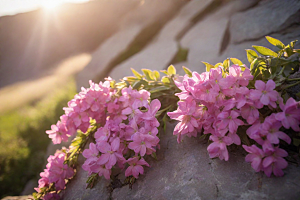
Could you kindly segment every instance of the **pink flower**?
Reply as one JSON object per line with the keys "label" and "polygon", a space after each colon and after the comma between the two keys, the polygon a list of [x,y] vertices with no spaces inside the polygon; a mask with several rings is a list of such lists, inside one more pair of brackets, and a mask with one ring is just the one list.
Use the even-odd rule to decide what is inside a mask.
{"label": "pink flower", "polygon": [[65,179],[71,178],[74,174],[74,170],[66,164],[64,164],[65,153],[56,153],[55,156],[51,156],[48,158],[48,162],[47,167],[49,171],[49,175],[48,180],[49,178],[49,183],[55,183],[55,186],[57,190],[61,190],[64,189],[65,185]]}
{"label": "pink flower", "polygon": [[253,104],[255,103],[253,103],[249,101],[250,102],[247,102],[244,106],[240,108],[241,112],[241,116],[245,119],[247,120],[248,124],[253,124],[255,121],[259,119],[259,112],[255,105]]}
{"label": "pink flower", "polygon": [[284,112],[277,113],[275,117],[276,117],[277,120],[281,121],[282,125],[287,129],[291,128],[290,127],[295,131],[300,131],[299,126],[300,119],[300,115],[299,102],[296,102],[293,98],[289,98],[287,101],[285,106],[282,105],[281,108],[283,111]]}
{"label": "pink flower", "polygon": [[97,145],[98,150],[102,153],[97,163],[98,165],[102,165],[105,164],[106,169],[110,169],[116,164],[117,160],[118,159],[122,159],[123,157],[120,153],[116,152],[119,150],[120,143],[120,139],[118,137],[116,138],[115,138],[111,144],[111,145],[108,143],[104,141],[102,141],[99,143]]}
{"label": "pink flower", "polygon": [[[232,110],[230,111],[226,111],[219,114],[217,118],[220,120],[218,126],[218,130],[228,130],[232,133],[236,133],[238,126],[243,125],[244,125],[243,121],[242,121],[236,117],[240,116],[239,115],[237,111]],[[228,131],[224,131],[226,132]]]}
{"label": "pink flower", "polygon": [[252,80],[253,78],[253,77],[250,72],[249,68],[247,68],[244,64],[245,69],[243,73],[239,65],[232,65],[229,69],[229,75],[233,76],[237,79],[237,83],[242,86],[247,86],[249,82],[249,80]]}
{"label": "pink flower", "polygon": [[267,117],[261,127],[261,132],[265,135],[266,135],[269,142],[273,144],[277,144],[279,143],[279,139],[281,139],[285,141],[290,145],[291,139],[288,135],[281,131],[278,130],[282,127],[282,126],[280,122],[275,119],[275,114],[271,114],[273,115]]}
{"label": "pink flower", "polygon": [[103,176],[108,180],[110,179],[111,171],[111,169],[109,169],[105,166],[107,165],[95,165],[91,166],[92,173],[93,172],[98,173],[99,176]]}
{"label": "pink flower", "polygon": [[255,83],[256,90],[252,90],[250,93],[250,98],[254,100],[258,100],[259,99],[262,104],[265,105],[270,105],[275,108],[278,94],[277,91],[274,90],[276,86],[275,82],[273,80],[269,80],[266,84],[262,81],[261,80],[257,80]]}
{"label": "pink flower", "polygon": [[210,138],[213,142],[207,148],[210,158],[213,158],[218,157],[222,160],[228,161],[229,157],[227,147],[227,145],[231,145],[232,143],[232,139],[226,136],[223,137],[219,137],[212,135],[211,134]]}
{"label": "pink flower", "polygon": [[99,152],[95,144],[94,143],[90,143],[89,145],[89,149],[85,149],[82,154],[85,158],[89,159],[95,157],[97,157],[99,154]]}
{"label": "pink flower", "polygon": [[250,146],[242,145],[245,150],[249,153],[245,158],[246,163],[247,162],[251,162],[251,165],[253,169],[257,172],[261,171],[263,168],[262,164],[262,160],[265,156],[264,152],[259,148],[255,145]]}
{"label": "pink flower", "polygon": [[152,154],[150,153],[155,152],[155,149],[152,148],[152,146],[156,146],[157,145],[157,141],[154,136],[138,133],[136,133],[133,137],[133,142],[129,143],[128,148],[134,150],[135,153],[140,153],[141,156],[143,156],[147,153],[148,154]]}
{"label": "pink flower", "polygon": [[197,130],[195,129],[199,126],[196,119],[196,115],[199,114],[195,112],[197,108],[196,107],[196,102],[192,99],[188,99],[188,100],[180,102],[178,102],[178,108],[176,111],[170,112],[167,113],[170,118],[173,119],[180,121],[176,126],[174,130],[174,135],[178,135],[178,136],[177,140],[179,144],[181,140],[181,135],[184,135],[189,133],[193,134],[193,133],[197,134]]}
{"label": "pink flower", "polygon": [[132,175],[137,179],[139,174],[143,174],[144,173],[144,169],[143,169],[142,165],[148,166],[149,168],[149,164],[142,158],[141,157],[140,161],[138,157],[134,157],[129,159],[128,160],[127,162],[130,166],[126,169],[125,173],[125,177],[126,175],[127,177],[131,175]]}
{"label": "pink flower", "polygon": [[67,131],[64,124],[62,124],[59,120],[56,125],[51,125],[51,130],[47,130],[46,132],[49,136],[49,138],[51,138],[54,144],[59,144],[63,141],[67,142],[68,140]]}
{"label": "pink flower", "polygon": [[283,176],[284,174],[282,170],[288,166],[288,164],[286,160],[282,158],[288,156],[288,154],[285,150],[278,148],[280,147],[275,147],[274,151],[268,156],[265,159],[264,157],[263,163],[264,171],[267,176],[270,177],[272,173],[273,172],[275,176]]}
{"label": "pink flower", "polygon": [[43,200],[59,200],[60,198],[60,196],[56,193],[47,193],[43,198]]}

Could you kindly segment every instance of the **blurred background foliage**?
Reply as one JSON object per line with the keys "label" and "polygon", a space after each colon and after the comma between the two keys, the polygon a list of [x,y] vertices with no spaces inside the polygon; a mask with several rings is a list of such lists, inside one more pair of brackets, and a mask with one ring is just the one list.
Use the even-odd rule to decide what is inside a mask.
{"label": "blurred background foliage", "polygon": [[21,193],[27,181],[33,178],[36,178],[43,169],[43,166],[46,159],[46,151],[50,141],[47,134],[43,134],[46,130],[50,129],[51,124],[56,123],[59,118],[64,112],[62,108],[66,106],[68,101],[73,98],[76,91],[74,80],[68,80],[66,85],[55,89],[51,93],[42,99],[30,104],[25,105],[21,108],[4,113],[0,115],[0,198],[9,195],[17,195]]}

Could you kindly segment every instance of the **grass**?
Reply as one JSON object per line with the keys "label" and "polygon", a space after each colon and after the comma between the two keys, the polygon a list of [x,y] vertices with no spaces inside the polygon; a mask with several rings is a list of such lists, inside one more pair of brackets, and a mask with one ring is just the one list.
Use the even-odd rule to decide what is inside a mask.
{"label": "grass", "polygon": [[57,122],[59,116],[63,114],[62,108],[66,106],[68,101],[73,98],[76,91],[75,83],[73,79],[64,86],[56,89],[42,99],[30,104],[28,104],[19,109],[0,114],[0,198],[9,195],[19,195],[22,191],[27,181],[38,176],[40,172],[44,169],[45,155],[47,147],[51,141],[46,134],[44,130],[49,130],[51,125]]}

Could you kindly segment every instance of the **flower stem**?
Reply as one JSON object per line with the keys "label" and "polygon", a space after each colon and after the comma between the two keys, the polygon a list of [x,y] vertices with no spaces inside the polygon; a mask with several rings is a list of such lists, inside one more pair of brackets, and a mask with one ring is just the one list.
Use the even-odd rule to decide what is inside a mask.
{"label": "flower stem", "polygon": [[285,90],[298,84],[300,84],[300,81],[297,82],[293,84],[289,85],[283,89]]}
{"label": "flower stem", "polygon": [[292,79],[287,79],[287,81],[299,81],[300,79],[300,78],[296,78]]}

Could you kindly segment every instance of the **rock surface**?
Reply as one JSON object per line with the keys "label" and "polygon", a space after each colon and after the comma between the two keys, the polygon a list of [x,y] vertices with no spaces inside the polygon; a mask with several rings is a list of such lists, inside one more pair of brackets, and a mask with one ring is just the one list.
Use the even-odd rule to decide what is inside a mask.
{"label": "rock surface", "polygon": [[92,55],[92,59],[88,65],[81,72],[80,71],[76,77],[77,92],[78,90],[79,92],[81,87],[89,87],[88,80],[93,80],[98,76],[105,73],[108,69],[110,62],[114,59],[120,54],[125,51],[129,44],[133,41],[137,34],[141,31],[142,27],[140,26],[132,26],[122,31],[118,32],[111,37],[102,44]]}
{"label": "rock surface", "polygon": [[286,176],[277,178],[273,177],[269,178],[261,173],[257,173],[252,169],[250,164],[244,161],[246,154],[244,150],[240,148],[230,151],[230,157],[228,162],[222,161],[218,159],[210,159],[206,149],[208,145],[196,138],[185,138],[181,144],[177,144],[177,137],[172,135],[174,124],[169,124],[166,133],[162,133],[161,142],[161,149],[157,151],[157,160],[150,158],[147,160],[151,167],[145,169],[145,174],[140,176],[138,180],[133,185],[131,190],[127,185],[117,189],[116,187],[110,194],[107,189],[109,182],[103,178],[99,181],[93,189],[85,189],[85,182],[88,174],[79,168],[78,173],[75,179],[71,181],[63,195],[63,199],[80,199],[84,200],[93,199],[119,199],[123,200],[154,199],[235,199],[272,199],[276,200],[291,199],[297,199],[300,194],[300,172],[299,168],[291,164],[284,170]]}
{"label": "rock surface", "polygon": [[262,37],[269,34],[274,32],[279,31],[291,25],[291,23],[300,22],[299,11],[300,13],[300,1],[296,0],[290,0],[286,1],[278,0],[274,0],[272,1],[261,1],[259,5],[254,8],[241,13],[237,13],[232,17],[230,27],[232,39],[232,42],[237,43],[247,40],[251,40]]}
{"label": "rock surface", "polygon": [[231,1],[226,5],[222,7],[214,13],[207,16],[204,20],[199,22],[188,32],[183,37],[180,42],[181,46],[189,49],[188,59],[189,67],[192,71],[197,71],[200,73],[206,70],[205,66],[201,61],[208,62],[214,64],[221,61],[219,61],[219,56],[218,56],[221,52],[224,44],[228,43],[229,38],[226,37],[228,33],[227,32],[228,24],[230,23],[229,18],[232,14],[248,8],[254,5],[258,2],[257,0],[249,1],[242,0],[244,1]]}
{"label": "rock surface", "polygon": [[167,40],[171,39],[175,40],[178,35],[179,34],[183,31],[185,27],[189,26],[193,17],[202,12],[208,6],[214,1],[212,0],[199,0],[195,1],[191,1],[181,9],[174,19],[173,19],[168,23],[167,23],[161,31],[158,37],[158,40],[168,39]]}
{"label": "rock surface", "polygon": [[171,61],[175,55],[177,51],[177,44],[175,41],[171,40],[164,40],[162,41],[158,41],[155,43],[151,44],[145,49],[127,60],[114,68],[110,73],[109,76],[116,80],[122,79],[123,77],[132,75],[132,73],[130,69],[133,68],[137,71],[140,72],[140,70],[146,68],[146,69],[159,70],[166,68]]}

